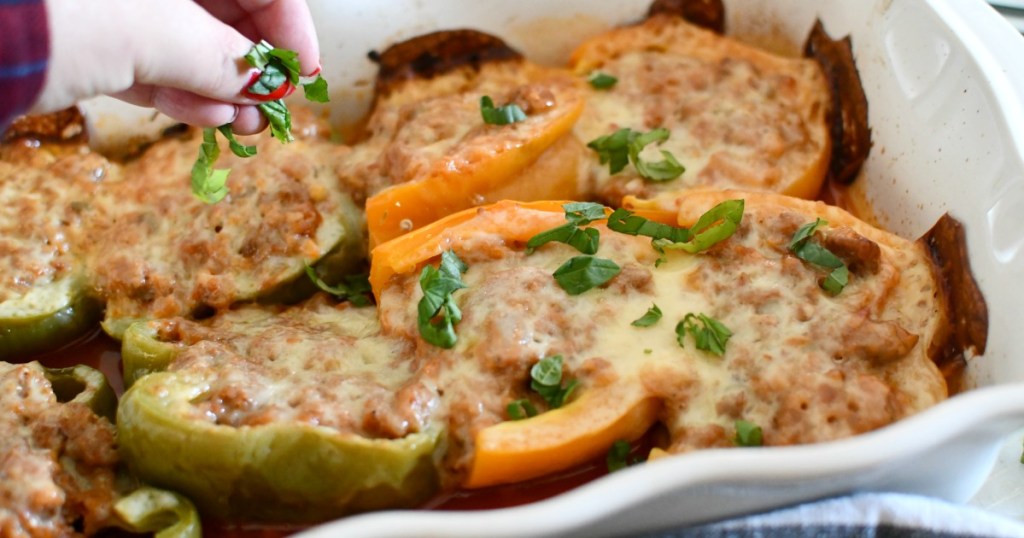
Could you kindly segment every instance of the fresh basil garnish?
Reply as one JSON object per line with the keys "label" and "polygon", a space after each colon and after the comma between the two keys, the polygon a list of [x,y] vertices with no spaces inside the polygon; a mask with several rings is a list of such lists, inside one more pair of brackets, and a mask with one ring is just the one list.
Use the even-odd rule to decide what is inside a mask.
{"label": "fresh basil garnish", "polygon": [[689,313],[677,325],[675,330],[679,347],[685,347],[684,342],[687,333],[694,339],[696,348],[703,351],[707,351],[718,356],[723,356],[726,344],[733,334],[726,326],[719,321],[702,313]]}
{"label": "fresh basil garnish", "polygon": [[648,327],[652,326],[660,320],[663,315],[661,310],[656,304],[652,304],[645,314],[631,323],[632,326],[641,327]]}
{"label": "fresh basil garnish", "polygon": [[845,263],[836,255],[812,239],[816,232],[828,222],[818,217],[814,222],[806,223],[795,232],[789,244],[789,250],[800,259],[814,265],[830,270],[828,274],[819,284],[826,292],[833,296],[838,295],[848,283],[849,277],[849,270]]}
{"label": "fresh basil garnish", "polygon": [[458,339],[453,326],[462,319],[461,312],[454,300],[453,293],[466,287],[460,276],[469,268],[452,250],[442,252],[440,266],[425,265],[421,273],[419,281],[423,295],[418,304],[418,326],[421,337],[430,344],[446,349],[453,348]]}
{"label": "fresh basil garnish", "polygon": [[740,419],[735,421],[735,434],[734,443],[739,446],[750,447],[762,446],[763,442],[763,436],[762,429],[753,423],[745,420]]}
{"label": "fresh basil garnish", "polygon": [[587,80],[594,89],[611,89],[618,81],[617,77],[611,75],[600,71],[594,71],[588,76]]}
{"label": "fresh basil garnish", "polygon": [[609,172],[613,175],[622,171],[629,162],[633,163],[634,167],[641,176],[652,181],[666,181],[674,179],[684,173],[685,169],[669,151],[660,150],[664,160],[653,162],[642,159],[639,154],[648,144],[665,142],[669,137],[669,131],[661,127],[645,133],[626,128],[622,128],[611,134],[602,136],[589,142],[587,146],[598,153],[600,164],[609,164]]}
{"label": "fresh basil garnish", "polygon": [[618,275],[621,269],[614,261],[587,255],[572,258],[559,267],[553,274],[559,285],[570,295],[578,295],[595,287],[602,285]]}
{"label": "fresh basil garnish", "polygon": [[499,107],[495,107],[494,103],[490,96],[484,95],[480,101],[480,111],[484,123],[492,125],[508,125],[526,120],[527,116],[521,107],[513,103]]}
{"label": "fresh basil garnish", "polygon": [[580,227],[605,217],[605,207],[601,204],[585,202],[571,202],[563,205],[567,223],[552,229],[540,233],[527,240],[527,252],[531,253],[537,248],[549,242],[559,242],[567,244],[586,254],[595,254],[599,247],[599,231],[592,228],[581,229]]}

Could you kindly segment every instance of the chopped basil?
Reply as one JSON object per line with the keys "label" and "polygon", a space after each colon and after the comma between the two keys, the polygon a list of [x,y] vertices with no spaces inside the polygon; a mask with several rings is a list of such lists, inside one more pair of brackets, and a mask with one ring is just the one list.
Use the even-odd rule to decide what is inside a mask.
{"label": "chopped basil", "polygon": [[724,324],[702,313],[697,314],[689,313],[677,325],[675,329],[678,345],[685,348],[684,341],[687,333],[693,337],[697,350],[707,351],[718,356],[723,356],[726,344],[733,334]]}
{"label": "chopped basil", "polygon": [[734,440],[735,444],[739,446],[750,447],[762,446],[763,440],[763,436],[762,429],[758,426],[748,421],[740,419],[735,421],[734,425],[736,434]]}
{"label": "chopped basil", "polygon": [[227,195],[226,181],[229,173],[229,169],[213,169],[213,165],[220,153],[216,137],[216,129],[212,128],[203,129],[203,142],[201,143],[199,155],[191,170],[191,186],[193,195],[202,201],[209,204],[217,203]]}
{"label": "chopped basil", "polygon": [[519,399],[509,403],[506,407],[506,412],[509,418],[513,420],[519,420],[535,416],[539,413],[536,408],[530,400],[526,399]]}
{"label": "chopped basil", "polygon": [[594,71],[589,75],[587,79],[591,86],[596,89],[610,89],[617,83],[618,79],[612,75],[599,71]]}
{"label": "chopped basil", "polygon": [[648,309],[645,314],[631,323],[632,326],[641,327],[650,327],[659,321],[662,317],[662,312],[656,304],[652,304],[652,307]]}
{"label": "chopped basil", "polygon": [[368,275],[365,273],[345,276],[342,282],[332,286],[323,281],[312,266],[305,264],[305,271],[308,278],[321,290],[332,295],[340,300],[347,300],[354,306],[358,307],[367,306],[371,304],[369,297],[372,288],[368,280]]}
{"label": "chopped basil", "polygon": [[303,85],[304,97],[311,102],[324,103],[329,102],[328,87],[326,80],[319,73],[314,80]]}
{"label": "chopped basil", "polygon": [[480,111],[484,123],[492,125],[508,125],[526,120],[527,116],[521,107],[513,103],[505,105],[501,107],[495,107],[493,101],[490,96],[484,95],[480,100]]}
{"label": "chopped basil", "polygon": [[[744,209],[744,199],[722,201],[701,216],[691,229],[676,227],[656,222],[634,214],[626,209],[617,209],[609,215],[607,225],[611,230],[630,235],[651,237],[653,246],[661,253],[666,249],[681,250],[691,253],[701,252],[732,236],[741,222]],[[665,261],[659,258],[657,265]]]}
{"label": "chopped basil", "polygon": [[244,145],[237,141],[234,135],[230,125],[222,125],[216,129],[228,140],[230,150],[237,156],[243,158],[247,158],[257,154],[257,147],[253,145]]}
{"label": "chopped basil", "polygon": [[595,220],[605,218],[604,205],[586,202],[572,202],[563,205],[567,223],[533,236],[527,243],[528,254],[548,242],[559,242],[567,244],[586,254],[595,254],[599,247],[599,231],[592,228],[582,229],[578,227],[586,225]]}
{"label": "chopped basil", "polygon": [[556,270],[553,275],[560,286],[570,295],[578,295],[595,287],[602,285],[617,275],[621,270],[619,266],[611,260],[585,255],[571,258]]}
{"label": "chopped basil", "polygon": [[283,100],[277,100],[258,104],[257,107],[268,120],[272,137],[284,143],[292,142],[294,138],[291,133],[291,114]]}
{"label": "chopped basil", "polygon": [[566,402],[579,383],[576,379],[570,380],[563,385],[563,359],[561,355],[556,355],[549,357],[543,358],[532,366],[530,371],[531,379],[530,387],[541,396],[551,409],[559,408]]}
{"label": "chopped basil", "polygon": [[826,292],[833,296],[838,295],[848,283],[849,277],[848,268],[840,258],[818,243],[811,240],[816,232],[828,223],[824,219],[818,218],[813,222],[805,224],[796,231],[789,244],[789,248],[799,259],[831,271],[819,284]]}
{"label": "chopped basil", "polygon": [[732,236],[736,231],[742,219],[744,208],[744,199],[738,199],[721,202],[703,214],[689,231],[690,238],[682,242],[676,242],[669,238],[655,238],[652,242],[653,246],[660,251],[665,249],[678,250],[683,250],[692,254],[704,251]]}
{"label": "chopped basil", "polygon": [[606,458],[606,464],[608,472],[614,472],[643,461],[638,457],[629,458],[632,450],[630,443],[624,440],[616,440],[609,449]]}
{"label": "chopped basil", "polygon": [[420,276],[420,285],[423,295],[418,304],[418,327],[422,338],[433,345],[447,349],[454,347],[457,339],[453,326],[461,320],[461,313],[452,296],[455,291],[466,287],[460,276],[469,268],[454,252],[449,250],[442,253],[440,265],[436,268],[431,265],[424,266]]}
{"label": "chopped basil", "polygon": [[[300,84],[300,67],[297,53],[286,49],[275,48],[265,41],[255,44],[245,56],[246,61],[260,72],[260,77],[245,90],[256,95],[270,95],[287,83]],[[226,181],[229,171],[225,169],[214,170],[213,166],[219,155],[214,128],[204,129],[200,153],[192,169],[191,180],[193,194],[206,203],[217,203],[227,194]],[[272,136],[284,143],[294,140],[291,131],[291,115],[283,100],[279,99],[255,105],[267,119]],[[228,141],[231,150],[235,155],[245,158],[257,155],[256,146],[247,146],[237,142],[229,124],[217,128]],[[318,102],[328,102],[327,82],[319,74],[313,81],[303,85],[306,98]]]}
{"label": "chopped basil", "polygon": [[650,220],[632,213],[634,212],[620,208],[613,211],[608,218],[607,225],[609,229],[624,234],[649,237],[653,239],[666,239],[672,242],[685,242],[690,240],[691,234],[689,229],[669,225]]}
{"label": "chopped basil", "polygon": [[652,143],[661,143],[668,139],[670,132],[666,129],[660,128],[644,133],[627,128],[622,128],[611,134],[599,137],[589,142],[587,146],[597,152],[601,164],[609,164],[609,172],[613,175],[622,171],[629,162],[633,163],[634,167],[641,176],[652,181],[666,181],[674,179],[684,173],[685,169],[669,151],[660,150],[664,160],[655,162],[646,161],[640,157],[641,151],[648,145]]}

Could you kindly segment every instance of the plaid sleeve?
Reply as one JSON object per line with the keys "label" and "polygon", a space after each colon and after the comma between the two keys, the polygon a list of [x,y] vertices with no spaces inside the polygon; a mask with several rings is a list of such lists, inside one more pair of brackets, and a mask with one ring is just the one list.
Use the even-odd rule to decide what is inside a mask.
{"label": "plaid sleeve", "polygon": [[0,132],[6,129],[14,117],[27,111],[35,101],[42,88],[49,56],[49,39],[45,5],[43,0],[0,0]]}

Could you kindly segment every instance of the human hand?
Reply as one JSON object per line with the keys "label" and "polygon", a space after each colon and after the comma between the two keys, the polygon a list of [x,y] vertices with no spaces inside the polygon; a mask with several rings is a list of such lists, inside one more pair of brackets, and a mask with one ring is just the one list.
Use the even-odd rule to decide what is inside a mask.
{"label": "human hand", "polygon": [[236,133],[249,134],[261,131],[267,123],[255,106],[260,101],[243,94],[256,72],[242,57],[262,38],[274,45],[298,52],[303,76],[319,71],[319,49],[310,12],[303,0],[94,0],[46,0],[51,39],[51,56],[43,91],[32,112],[44,113],[66,108],[85,98],[107,94],[137,105],[150,106],[184,123],[207,127],[231,123]]}

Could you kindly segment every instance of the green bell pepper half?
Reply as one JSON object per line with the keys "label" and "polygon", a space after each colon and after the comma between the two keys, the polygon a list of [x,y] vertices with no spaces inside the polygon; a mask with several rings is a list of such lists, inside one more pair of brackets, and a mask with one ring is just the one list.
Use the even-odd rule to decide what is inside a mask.
{"label": "green bell pepper half", "polygon": [[215,424],[201,417],[186,417],[190,402],[202,395],[204,382],[171,372],[159,372],[138,379],[122,398],[117,417],[120,452],[131,470],[148,483],[183,493],[196,503],[202,513],[216,519],[273,522],[316,522],[355,512],[387,508],[417,506],[435,493],[439,484],[435,452],[440,435],[437,431],[415,433],[400,439],[370,439],[324,427],[287,422],[237,427]]}
{"label": "green bell pepper half", "polygon": [[42,367],[43,372],[50,384],[58,402],[63,403],[75,402],[85,405],[97,415],[113,421],[115,417],[117,405],[116,395],[102,372],[84,365],[77,365],[72,367],[60,368],[50,368]]}
{"label": "green bell pepper half", "polygon": [[[11,308],[10,300],[6,305],[5,310],[19,310],[18,315],[0,316],[0,356],[7,358],[25,357],[55,348],[69,342],[94,327],[102,312],[101,302],[89,295],[75,283],[66,283],[62,282],[52,286],[50,291],[64,295],[63,300],[54,302],[60,306],[41,308],[28,305],[22,308]],[[31,299],[25,298],[20,302],[26,302]]]}

